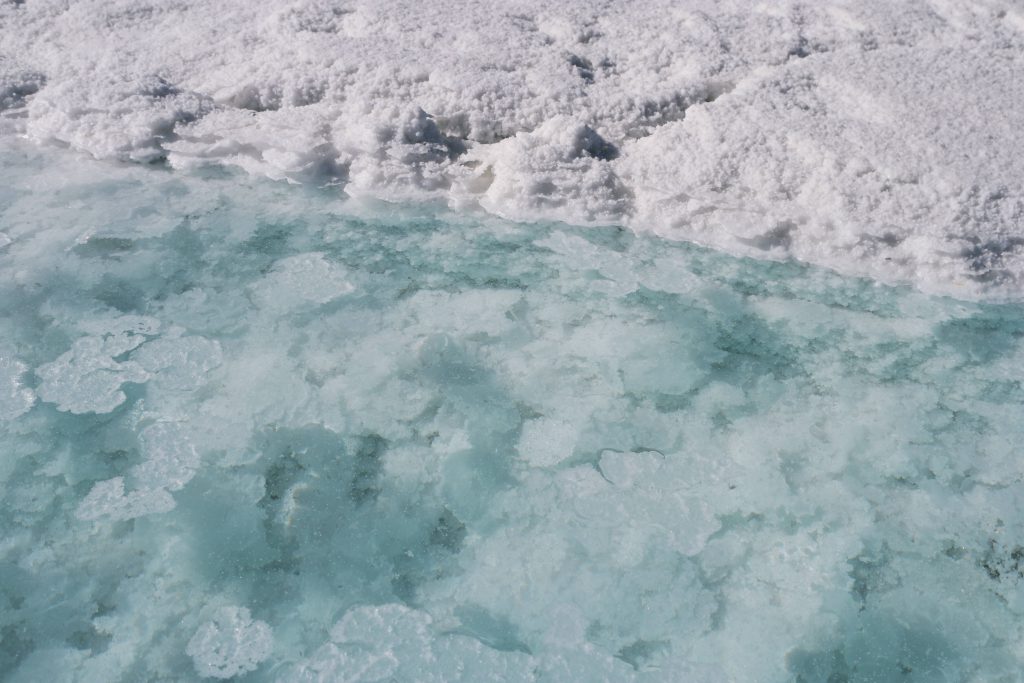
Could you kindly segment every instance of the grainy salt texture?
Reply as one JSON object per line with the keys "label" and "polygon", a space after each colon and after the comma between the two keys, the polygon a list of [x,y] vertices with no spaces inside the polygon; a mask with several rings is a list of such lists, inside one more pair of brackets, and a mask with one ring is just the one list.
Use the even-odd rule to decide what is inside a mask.
{"label": "grainy salt texture", "polygon": [[248,608],[224,607],[216,612],[211,620],[201,626],[189,642],[186,651],[193,660],[197,673],[204,678],[230,679],[253,670],[270,655],[273,642],[271,630],[264,622],[252,620]]}
{"label": "grainy salt texture", "polygon": [[336,185],[349,194],[396,199],[437,199],[515,219],[619,224],[744,255],[788,258],[963,298],[1018,299],[1024,290],[1024,131],[1019,121],[1024,87],[1024,8],[1010,0],[837,0],[754,4],[737,0],[462,1],[430,6],[408,0],[226,0],[141,4],[135,0],[27,0],[0,3],[0,133],[22,132],[35,140],[69,146],[100,158],[168,162],[174,167],[229,166],[291,182]]}
{"label": "grainy salt texture", "polygon": [[[491,216],[346,201],[333,190],[291,187],[238,174],[186,172],[101,162],[5,138],[0,153],[0,355],[0,679],[118,681],[234,678],[249,681],[683,681],[701,683],[784,681],[1018,681],[1024,668],[1024,494],[1022,490],[1024,311],[1019,304],[968,303],[789,263],[738,258],[617,228],[511,223]],[[557,156],[593,138],[578,127]]]}

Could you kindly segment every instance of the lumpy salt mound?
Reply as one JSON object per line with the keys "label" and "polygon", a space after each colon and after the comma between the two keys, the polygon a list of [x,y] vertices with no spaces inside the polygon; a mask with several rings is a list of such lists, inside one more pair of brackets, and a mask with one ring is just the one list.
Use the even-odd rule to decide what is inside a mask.
{"label": "lumpy salt mound", "polygon": [[[425,12],[411,0],[181,2],[143,7],[130,0],[87,0],[69,5],[41,0],[0,5],[0,130],[72,147],[102,158],[168,163],[179,169],[221,164],[292,182],[334,185],[351,194],[397,199],[437,199],[519,220],[558,219],[579,223],[612,223],[763,259],[790,258],[964,298],[1018,298],[1024,288],[1024,139],[1018,113],[1024,94],[1024,12],[1007,1],[934,0],[760,4],[700,0],[549,4],[535,0],[448,3]],[[115,389],[100,407],[113,405]]]}

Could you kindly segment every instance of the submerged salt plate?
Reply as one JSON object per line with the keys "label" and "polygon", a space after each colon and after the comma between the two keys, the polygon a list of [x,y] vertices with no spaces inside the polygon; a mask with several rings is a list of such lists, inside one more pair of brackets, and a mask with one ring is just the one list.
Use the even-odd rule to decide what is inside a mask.
{"label": "submerged salt plate", "polygon": [[102,158],[169,163],[175,167],[228,166],[292,182],[335,185],[349,194],[397,199],[441,199],[456,207],[479,207],[505,218],[615,224],[745,255],[799,260],[964,299],[1020,299],[1024,294],[1024,128],[1019,124],[1024,82],[1024,9],[1012,0],[876,0],[752,3],[745,0],[561,0],[476,0],[425,5],[411,0],[189,0],[152,4],[129,0],[30,0],[0,3],[0,132],[22,132],[37,141],[71,147]]}
{"label": "submerged salt plate", "polygon": [[0,677],[11,681],[230,678],[251,681],[1015,681],[1024,669],[1023,464],[1024,312],[1021,307],[962,303],[788,264],[738,259],[611,229],[515,224],[484,216],[346,204],[336,196],[241,178],[208,178],[93,162],[7,143],[0,167],[0,433]]}

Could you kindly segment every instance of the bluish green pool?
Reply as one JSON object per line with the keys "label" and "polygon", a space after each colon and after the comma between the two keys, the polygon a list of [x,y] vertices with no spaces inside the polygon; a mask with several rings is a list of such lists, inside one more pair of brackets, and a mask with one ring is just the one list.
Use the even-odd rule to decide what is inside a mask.
{"label": "bluish green pool", "polygon": [[0,152],[0,678],[12,681],[171,681],[213,676],[248,681],[904,681],[1019,681],[1024,655],[1024,309],[939,299],[792,264],[743,260],[617,230],[514,224],[484,216],[343,201],[336,194],[231,176],[198,177],[145,168],[105,165],[7,142]]}

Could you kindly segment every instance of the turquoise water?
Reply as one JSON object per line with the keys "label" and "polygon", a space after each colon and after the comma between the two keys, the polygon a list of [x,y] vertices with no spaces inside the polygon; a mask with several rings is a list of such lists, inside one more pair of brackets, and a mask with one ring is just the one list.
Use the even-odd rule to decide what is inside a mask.
{"label": "turquoise water", "polygon": [[333,194],[232,176],[189,176],[156,169],[105,165],[7,142],[0,153],[0,676],[11,681],[166,681],[213,676],[248,681],[1018,681],[1024,656],[1024,459],[1024,309],[939,299],[791,264],[744,260],[614,230],[519,224],[436,209],[354,204]]}

